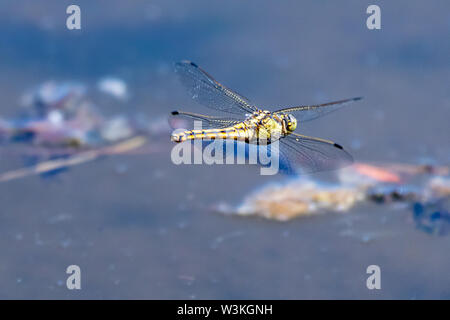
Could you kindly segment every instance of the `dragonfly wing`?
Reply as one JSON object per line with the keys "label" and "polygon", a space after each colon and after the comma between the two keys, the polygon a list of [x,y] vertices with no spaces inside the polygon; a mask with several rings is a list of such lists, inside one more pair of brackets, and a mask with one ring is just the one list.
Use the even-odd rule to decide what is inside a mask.
{"label": "dragonfly wing", "polygon": [[189,129],[198,128],[198,123],[195,123],[195,121],[200,121],[202,126],[200,127],[203,129],[223,128],[233,126],[241,122],[242,120],[231,118],[216,117],[205,115],[188,112],[177,111],[173,111],[169,118],[169,123],[172,128],[187,128]]}
{"label": "dragonfly wing", "polygon": [[275,113],[288,113],[292,114],[301,122],[313,120],[332,112],[342,107],[350,104],[354,102],[362,99],[362,97],[358,97],[354,98],[337,101],[331,102],[323,104],[307,106],[301,106],[286,108],[272,112]]}
{"label": "dragonfly wing", "polygon": [[249,101],[240,95],[224,86],[218,82],[202,69],[195,64],[189,61],[183,61],[175,64],[176,71],[183,85],[186,86],[193,99],[207,107],[217,110],[230,113],[242,115],[256,111],[255,107],[250,105]]}
{"label": "dragonfly wing", "polygon": [[352,156],[348,153],[339,145],[331,141],[306,136],[293,133],[286,137],[280,139],[279,149],[280,165],[281,170],[290,173],[298,173],[303,174],[337,169],[348,165],[353,162]]}

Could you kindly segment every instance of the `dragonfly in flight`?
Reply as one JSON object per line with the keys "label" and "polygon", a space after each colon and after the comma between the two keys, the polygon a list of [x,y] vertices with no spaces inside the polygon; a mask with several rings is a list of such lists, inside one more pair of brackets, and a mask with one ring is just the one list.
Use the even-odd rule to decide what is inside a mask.
{"label": "dragonfly in flight", "polygon": [[177,130],[172,133],[171,140],[176,143],[199,139],[219,139],[240,141],[249,144],[264,144],[268,145],[275,140],[279,140],[279,156],[285,167],[284,171],[288,173],[310,173],[320,171],[331,170],[343,167],[353,162],[352,156],[347,152],[340,145],[328,140],[304,135],[294,132],[301,123],[315,119],[361,99],[361,97],[353,98],[316,105],[289,107],[272,111],[265,110],[251,104],[248,99],[223,85],[194,63],[189,61],[183,61],[175,64],[175,69],[182,83],[188,90],[194,100],[209,108],[229,114],[229,116],[212,116],[189,112],[175,111],[171,113],[173,119],[180,119],[192,121],[202,121],[202,130]]}

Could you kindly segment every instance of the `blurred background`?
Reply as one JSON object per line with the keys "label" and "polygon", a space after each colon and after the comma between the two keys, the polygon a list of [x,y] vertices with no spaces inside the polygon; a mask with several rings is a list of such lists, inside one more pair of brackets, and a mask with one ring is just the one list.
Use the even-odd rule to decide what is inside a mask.
{"label": "blurred background", "polygon": [[[185,59],[194,61],[221,82],[245,96],[258,106],[270,108],[327,102],[362,95],[365,99],[326,117],[304,125],[302,133],[336,141],[360,161],[448,165],[450,157],[449,138],[450,5],[448,1],[276,1],[105,1],[17,1],[0,3],[0,118],[11,119],[24,111],[23,94],[48,81],[81,84],[102,117],[142,115],[149,123],[162,122],[171,110],[179,109],[211,114],[210,110],[194,103],[174,75],[172,63]],[[46,179],[36,175],[0,183],[0,298],[173,299],[407,299],[450,298],[450,244],[448,236],[435,236],[417,228],[409,206],[383,206],[364,202],[346,214],[329,213],[279,222],[261,218],[224,215],[212,210],[219,202],[237,206],[249,193],[269,183],[285,183],[287,176],[261,176],[256,166],[174,166],[170,159],[170,131],[152,137],[147,144],[158,146],[160,151],[110,156],[75,167]],[[124,100],[99,94],[99,80],[109,78],[119,79],[127,91]],[[23,167],[31,156],[11,155],[7,145],[0,151],[2,173]],[[67,290],[65,269],[72,264],[81,266],[82,290]],[[382,290],[368,290],[366,268],[373,263],[382,267]],[[66,29],[66,8],[73,3],[81,7],[81,30]],[[368,30],[366,8],[373,3],[381,7],[381,30]],[[318,173],[312,178],[327,179],[331,173]],[[41,148],[35,157],[45,161]]]}

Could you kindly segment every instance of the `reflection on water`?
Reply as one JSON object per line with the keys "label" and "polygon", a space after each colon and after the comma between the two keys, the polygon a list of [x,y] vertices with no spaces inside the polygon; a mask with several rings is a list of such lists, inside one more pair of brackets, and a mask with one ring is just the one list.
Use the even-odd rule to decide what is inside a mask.
{"label": "reflection on water", "polygon": [[[249,97],[253,103],[266,107],[308,104],[352,96],[365,96],[364,102],[298,128],[302,133],[332,139],[347,147],[358,162],[449,164],[448,123],[450,112],[448,44],[448,3],[420,4],[403,1],[382,3],[382,30],[370,31],[365,27],[365,4],[352,0],[347,7],[330,2],[264,3],[256,8],[234,0],[220,5],[198,0],[186,7],[175,1],[136,2],[133,7],[122,1],[113,2],[114,11],[88,1],[78,1],[84,18],[81,32],[65,30],[65,3],[55,0],[39,6],[28,0],[0,6],[2,36],[0,40],[0,89],[2,93],[1,129],[11,128],[11,119],[41,119],[38,112],[24,116],[22,93],[46,83],[75,84],[94,106],[95,113],[83,113],[83,123],[90,118],[88,131],[101,134],[83,136],[64,125],[64,133],[76,133],[78,143],[60,144],[57,150],[32,143],[38,132],[55,139],[62,135],[48,135],[49,123],[58,124],[67,114],[53,113],[48,122],[14,122],[24,129],[13,144],[18,150],[2,144],[0,172],[11,172],[28,165],[55,160],[64,151],[64,159],[87,159],[84,140],[96,150],[113,146],[124,138],[133,138],[144,129],[153,149],[137,148],[123,152],[96,153],[95,161],[85,161],[49,179],[28,175],[1,183],[0,266],[1,298],[402,298],[449,298],[448,202],[412,201],[383,204],[361,200],[345,214],[323,214],[281,223],[255,217],[247,218],[217,214],[217,203],[235,204],[265,185],[289,183],[284,176],[260,176],[257,168],[245,166],[174,166],[170,161],[170,136],[161,117],[176,109],[205,112],[191,101],[172,75],[172,63],[184,59],[196,61],[227,85]],[[75,263],[82,269],[82,290],[74,292],[65,288],[66,268]],[[382,291],[366,290],[366,268],[373,263],[382,267]],[[404,195],[376,188],[370,194],[374,200]],[[333,181],[333,173],[320,173],[297,181],[301,184],[308,180]],[[54,101],[67,94],[67,86],[52,92]],[[423,186],[415,180],[410,184]]]}

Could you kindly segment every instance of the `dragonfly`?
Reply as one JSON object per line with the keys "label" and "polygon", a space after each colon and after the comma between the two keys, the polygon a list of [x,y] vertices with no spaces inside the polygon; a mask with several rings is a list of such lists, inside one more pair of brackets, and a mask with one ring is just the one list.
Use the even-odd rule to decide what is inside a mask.
{"label": "dragonfly", "polygon": [[198,130],[175,130],[170,137],[172,141],[178,143],[200,139],[215,139],[234,140],[248,144],[269,145],[275,141],[279,141],[277,152],[279,153],[280,161],[284,163],[286,173],[310,173],[341,168],[354,162],[352,156],[340,145],[329,140],[308,136],[295,132],[303,122],[311,121],[363,98],[358,97],[320,104],[288,107],[271,111],[255,106],[245,97],[221,84],[195,63],[188,61],[182,61],[175,64],[175,70],[183,84],[188,90],[194,100],[207,107],[228,115],[218,116],[205,115],[191,112],[175,111],[171,112],[171,119],[176,120],[201,121],[202,129]]}

